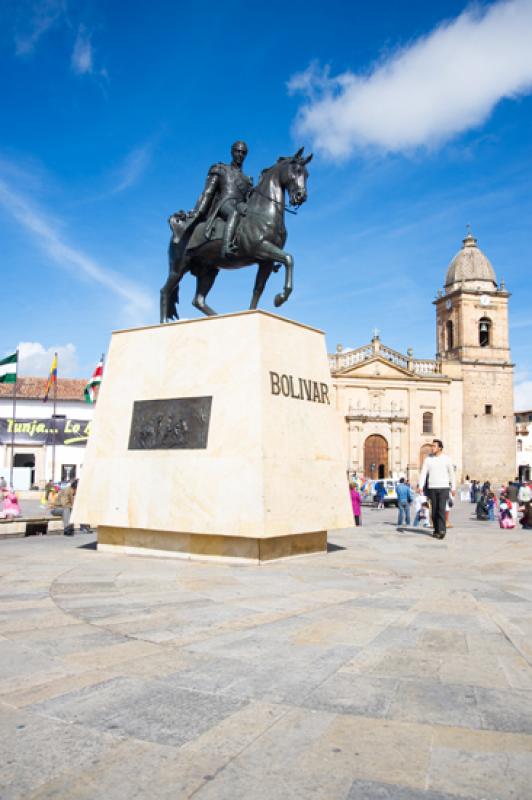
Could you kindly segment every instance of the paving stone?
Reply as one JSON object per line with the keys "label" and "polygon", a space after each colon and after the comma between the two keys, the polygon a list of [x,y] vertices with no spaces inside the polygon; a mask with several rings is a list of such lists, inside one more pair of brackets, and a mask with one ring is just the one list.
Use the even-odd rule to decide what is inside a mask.
{"label": "paving stone", "polygon": [[483,728],[483,718],[478,707],[475,689],[467,686],[443,685],[437,682],[429,682],[424,680],[419,682],[409,681],[401,681],[388,712],[389,718],[438,725],[456,725],[473,728]]}
{"label": "paving stone", "polygon": [[73,764],[80,768],[107,752],[116,744],[115,738],[77,725],[68,725],[55,719],[46,718],[0,704],[0,795],[3,800],[25,800],[33,789],[58,775]]}
{"label": "paving stone", "polygon": [[472,800],[471,796],[467,798],[463,795],[449,794],[430,790],[421,790],[368,781],[359,780],[355,780],[352,785],[346,800]]}
{"label": "paving stone", "polygon": [[144,682],[137,679],[115,678],[30,707],[38,713],[52,716],[68,722],[76,722],[95,729],[163,744],[179,746],[245,705],[245,701],[220,695],[210,694],[172,686],[163,680]]}
{"label": "paving stone", "polygon": [[532,691],[506,690],[475,688],[474,692],[478,703],[478,708],[482,721],[482,727],[502,731],[522,732],[532,734]]}
{"label": "paving stone", "polygon": [[356,675],[348,673],[340,673],[331,677],[308,695],[304,703],[307,707],[334,712],[338,712],[371,717],[382,717],[386,716],[397,691],[398,681],[391,678],[382,678]]}

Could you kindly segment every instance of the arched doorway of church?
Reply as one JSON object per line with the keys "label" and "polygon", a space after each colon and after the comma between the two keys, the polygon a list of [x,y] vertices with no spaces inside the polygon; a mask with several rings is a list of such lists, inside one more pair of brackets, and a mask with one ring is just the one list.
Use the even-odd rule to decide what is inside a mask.
{"label": "arched doorway of church", "polygon": [[373,479],[381,479],[386,478],[389,472],[388,463],[388,444],[385,438],[380,435],[371,435],[365,440],[364,449],[364,475]]}
{"label": "arched doorway of church", "polygon": [[421,447],[420,451],[419,460],[419,468],[421,471],[425,458],[429,455],[430,455],[432,451],[431,446],[430,444],[426,444]]}

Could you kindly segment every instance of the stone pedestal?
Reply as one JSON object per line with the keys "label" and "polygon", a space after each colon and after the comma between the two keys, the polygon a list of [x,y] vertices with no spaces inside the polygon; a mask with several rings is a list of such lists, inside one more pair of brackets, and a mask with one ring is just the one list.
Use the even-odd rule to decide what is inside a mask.
{"label": "stone pedestal", "polygon": [[212,557],[260,561],[327,550],[327,530],[353,525],[338,418],[330,401],[330,375],[323,332],[262,311],[253,311],[114,332],[72,518],[98,528],[98,548],[141,554],[187,557]]}

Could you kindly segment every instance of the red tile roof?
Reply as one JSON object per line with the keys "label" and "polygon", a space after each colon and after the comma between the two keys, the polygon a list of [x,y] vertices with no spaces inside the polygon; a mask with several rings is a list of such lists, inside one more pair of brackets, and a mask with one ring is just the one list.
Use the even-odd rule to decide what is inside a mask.
{"label": "red tile roof", "polygon": [[[19,377],[17,381],[17,398],[24,399],[37,399],[42,400],[45,394],[48,378],[32,377]],[[84,398],[84,389],[86,385],[86,380],[82,379],[58,379],[57,386],[57,399],[64,401],[82,401]],[[13,394],[13,384],[0,384],[0,398],[11,398]],[[53,398],[53,393],[54,389],[52,386],[49,396],[49,403]]]}

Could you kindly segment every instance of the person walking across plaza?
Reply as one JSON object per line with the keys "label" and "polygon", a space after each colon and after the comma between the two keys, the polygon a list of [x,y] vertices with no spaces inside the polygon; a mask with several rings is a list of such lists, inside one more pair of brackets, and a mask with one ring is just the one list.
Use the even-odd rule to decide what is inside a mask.
{"label": "person walking across plaza", "polygon": [[403,525],[403,517],[407,526],[410,525],[410,505],[414,499],[412,491],[409,485],[405,481],[404,477],[402,477],[396,487],[396,491],[398,507],[398,519],[397,526],[399,527]]}
{"label": "person walking across plaza", "polygon": [[443,453],[443,444],[441,440],[435,438],[431,444],[432,454],[425,459],[419,481],[420,486],[427,486],[427,495],[430,501],[434,530],[433,537],[441,539],[446,536],[446,522],[445,511],[450,492],[455,495],[456,487],[454,471],[451,459]]}

